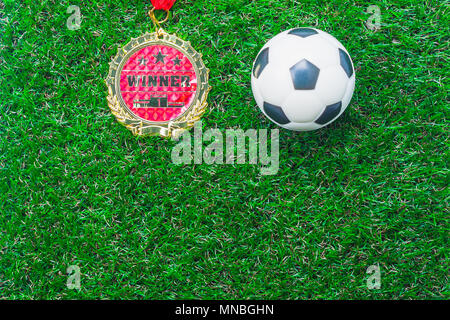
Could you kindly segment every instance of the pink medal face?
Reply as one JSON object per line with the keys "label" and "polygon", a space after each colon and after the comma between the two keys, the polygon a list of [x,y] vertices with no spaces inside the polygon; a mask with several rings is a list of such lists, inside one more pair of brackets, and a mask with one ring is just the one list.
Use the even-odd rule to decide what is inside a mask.
{"label": "pink medal face", "polygon": [[197,89],[197,76],[193,65],[186,55],[180,51],[170,46],[157,44],[159,45],[151,45],[138,50],[131,56],[120,71],[120,85],[121,97],[129,109],[137,116],[145,120],[153,122],[165,122],[173,120],[185,113],[190,107],[194,101]]}

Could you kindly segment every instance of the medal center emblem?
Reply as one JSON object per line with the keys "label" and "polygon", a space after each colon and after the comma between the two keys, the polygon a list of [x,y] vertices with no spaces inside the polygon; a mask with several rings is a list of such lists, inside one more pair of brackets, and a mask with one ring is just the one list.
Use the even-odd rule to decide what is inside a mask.
{"label": "medal center emblem", "polygon": [[187,111],[194,101],[197,90],[197,78],[194,66],[186,55],[176,48],[166,45],[151,45],[138,50],[130,56],[120,71],[120,89],[121,97],[126,105],[133,114],[142,119],[153,122],[165,122],[173,120],[184,114]]}

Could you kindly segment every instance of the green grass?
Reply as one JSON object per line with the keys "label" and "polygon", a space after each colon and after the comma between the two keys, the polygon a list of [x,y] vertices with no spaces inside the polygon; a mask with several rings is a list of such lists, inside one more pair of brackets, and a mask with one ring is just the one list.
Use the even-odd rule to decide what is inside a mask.
{"label": "green grass", "polygon": [[[416,299],[420,298],[445,299],[449,297],[448,202],[448,141],[449,7],[446,1],[317,1],[179,0],[174,8],[174,17],[164,27],[190,42],[202,54],[211,74],[210,108],[203,121],[204,128],[276,128],[256,109],[250,87],[251,62],[265,42],[279,32],[294,26],[313,26],[331,33],[343,43],[353,57],[358,80],[352,104],[339,120],[317,132],[298,133],[280,130],[280,170],[276,176],[261,176],[258,165],[172,165],[170,155],[175,142],[156,137],[134,138],[109,112],[104,81],[118,46],[154,28],[146,14],[150,1],[28,1],[4,0],[0,5],[0,102],[0,299],[118,299],[238,298],[285,299]],[[366,8],[374,3],[381,8],[382,24],[378,33],[366,29]],[[66,27],[68,5],[79,5],[84,18],[80,30],[72,31]],[[66,268],[70,265],[81,266],[81,291],[66,288]],[[380,265],[382,288],[368,291],[366,269],[375,263]]]}

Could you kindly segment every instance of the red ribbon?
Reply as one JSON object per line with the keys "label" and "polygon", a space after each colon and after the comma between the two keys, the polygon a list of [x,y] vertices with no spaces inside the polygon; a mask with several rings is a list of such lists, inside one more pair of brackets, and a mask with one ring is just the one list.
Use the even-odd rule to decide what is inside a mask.
{"label": "red ribbon", "polygon": [[176,1],[177,0],[151,0],[152,5],[153,5],[156,10],[170,10]]}

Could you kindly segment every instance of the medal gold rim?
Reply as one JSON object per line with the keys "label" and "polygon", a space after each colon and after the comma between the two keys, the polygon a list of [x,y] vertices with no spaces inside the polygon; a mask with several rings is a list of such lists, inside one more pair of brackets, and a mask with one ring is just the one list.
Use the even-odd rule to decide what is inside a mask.
{"label": "medal gold rim", "polygon": [[[110,64],[110,68],[109,73],[105,81],[108,88],[108,104],[111,111],[119,122],[130,130],[135,135],[145,136],[154,135],[160,135],[165,137],[178,136],[181,132],[190,128],[198,121],[205,112],[207,107],[207,103],[206,99],[210,89],[208,82],[209,76],[209,69],[206,68],[202,60],[202,55],[195,50],[188,41],[183,40],[174,35],[169,34],[159,29],[157,33],[147,33],[142,36],[133,39],[123,47],[118,49],[117,54]],[[191,104],[186,111],[171,121],[161,122],[154,122],[141,118],[132,112],[123,100],[120,90],[120,73],[123,67],[131,55],[141,48],[153,45],[166,45],[175,48],[184,54],[192,62],[197,78],[197,88],[195,96]]]}

